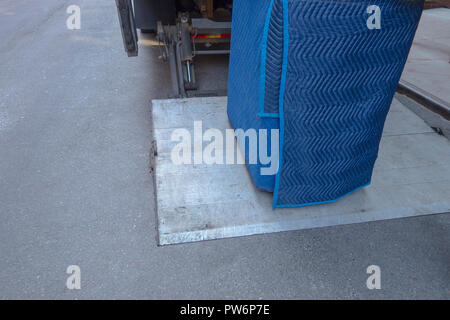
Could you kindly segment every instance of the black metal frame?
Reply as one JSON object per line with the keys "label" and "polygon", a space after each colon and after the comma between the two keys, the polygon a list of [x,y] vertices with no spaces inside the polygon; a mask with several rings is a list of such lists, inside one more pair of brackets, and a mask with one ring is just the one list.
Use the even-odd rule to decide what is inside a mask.
{"label": "black metal frame", "polygon": [[119,22],[121,27],[122,35],[124,43],[125,50],[129,56],[138,56],[138,38],[134,19],[133,6],[131,0],[116,0],[117,9],[118,9]]}

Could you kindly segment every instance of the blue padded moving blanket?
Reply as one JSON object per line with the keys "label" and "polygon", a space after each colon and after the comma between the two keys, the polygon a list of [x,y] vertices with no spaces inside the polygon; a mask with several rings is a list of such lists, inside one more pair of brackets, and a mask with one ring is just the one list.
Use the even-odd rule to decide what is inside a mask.
{"label": "blue padded moving blanket", "polygon": [[[278,139],[278,166],[273,174],[263,174],[261,169],[267,167],[268,163],[249,161],[250,143],[240,144],[247,161],[247,167],[254,183],[259,189],[273,192],[273,207],[301,206],[331,202],[370,184],[373,169],[377,156],[385,120],[407,58],[423,8],[423,0],[234,0],[228,98],[228,115],[231,123],[235,129],[256,130],[258,137],[268,140],[268,151],[274,146],[271,136]],[[268,129],[268,137],[262,135],[260,129]]]}

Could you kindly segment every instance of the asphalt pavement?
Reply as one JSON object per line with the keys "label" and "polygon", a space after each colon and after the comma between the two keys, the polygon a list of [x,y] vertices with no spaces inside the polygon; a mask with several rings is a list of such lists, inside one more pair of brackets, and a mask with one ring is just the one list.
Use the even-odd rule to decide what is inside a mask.
{"label": "asphalt pavement", "polygon": [[[190,299],[224,298],[273,299],[323,298],[334,299],[431,298],[448,299],[450,274],[450,215],[446,214],[222,240],[157,248],[154,191],[149,165],[149,154],[152,138],[151,100],[170,96],[169,67],[158,59],[159,49],[154,46],[142,46],[138,58],[128,58],[124,52],[114,0],[1,0],[0,8],[0,299],[129,299],[185,298]],[[223,89],[226,84],[226,57],[201,58],[198,64],[198,74],[203,90]],[[81,7],[81,30],[70,30],[66,28],[67,7],[74,4]],[[78,265],[81,270],[81,290],[69,290],[66,286],[68,265]],[[381,290],[368,290],[366,268],[374,264],[381,268]]]}

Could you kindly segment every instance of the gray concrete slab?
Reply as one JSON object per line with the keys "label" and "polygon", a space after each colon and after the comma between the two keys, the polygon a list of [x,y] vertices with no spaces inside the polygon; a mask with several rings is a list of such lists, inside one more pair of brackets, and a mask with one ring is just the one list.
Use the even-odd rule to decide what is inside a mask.
{"label": "gray concrete slab", "polygon": [[450,9],[446,8],[427,9],[423,13],[421,19],[402,77],[403,80],[423,90],[445,102],[450,105]]}
{"label": "gray concrete slab", "polygon": [[[138,58],[128,59],[123,51],[114,0],[39,0],[1,0],[0,7],[0,111],[4,116],[0,130],[0,299],[64,299],[251,298],[258,299],[327,298],[331,299],[432,298],[449,299],[448,279],[450,230],[450,214],[297,231],[157,248],[154,193],[152,177],[148,170],[152,134],[151,99],[168,98],[170,85],[166,67],[158,58],[159,50],[152,46],[142,46]],[[222,88],[226,80],[226,59],[205,59],[201,65],[202,81],[212,89]],[[79,4],[82,11],[82,28],[76,32],[65,29],[66,9],[69,4]],[[382,271],[382,290],[368,290],[365,285],[367,265],[378,264]],[[71,264],[79,265],[82,273],[81,290],[70,291],[66,287],[66,267]]]}
{"label": "gray concrete slab", "polygon": [[201,121],[203,130],[210,128],[218,129],[225,138],[226,129],[231,129],[226,112],[227,97],[217,97],[153,101],[153,125],[158,154],[155,161],[159,244],[164,245],[304,229],[441,213],[450,211],[450,141],[436,133],[421,119],[395,99],[388,116],[371,185],[334,203],[298,208],[272,209],[272,193],[259,191],[254,186],[244,165],[225,164],[221,165],[195,164],[191,158],[191,164],[176,164],[171,160],[172,150],[181,142],[170,138],[176,129],[187,129],[191,134],[191,146],[194,146],[194,121]]}

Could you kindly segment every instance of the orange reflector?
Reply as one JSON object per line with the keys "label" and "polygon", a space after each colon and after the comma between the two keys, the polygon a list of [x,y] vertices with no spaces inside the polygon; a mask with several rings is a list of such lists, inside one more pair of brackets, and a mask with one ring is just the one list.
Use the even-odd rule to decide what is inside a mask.
{"label": "orange reflector", "polygon": [[227,38],[231,38],[231,33],[221,33],[219,34],[204,34],[192,35],[192,38],[195,39],[218,39]]}

